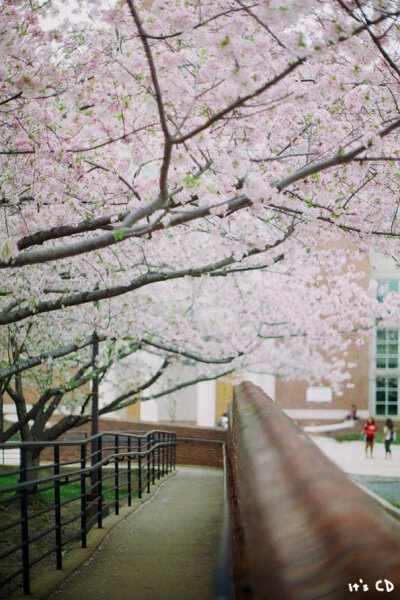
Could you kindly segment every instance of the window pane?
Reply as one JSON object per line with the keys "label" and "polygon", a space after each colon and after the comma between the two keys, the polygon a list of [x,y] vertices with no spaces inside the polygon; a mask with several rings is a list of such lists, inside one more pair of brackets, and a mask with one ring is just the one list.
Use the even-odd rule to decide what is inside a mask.
{"label": "window pane", "polygon": [[385,330],[381,329],[378,329],[377,332],[377,339],[380,340],[385,340],[386,338],[386,334]]}
{"label": "window pane", "polygon": [[378,345],[377,343],[377,354],[380,355],[385,355],[386,353],[386,344],[379,343]]}
{"label": "window pane", "polygon": [[389,290],[389,282],[385,280],[378,280],[377,283],[377,299],[379,302],[383,302],[384,297],[385,297]]}
{"label": "window pane", "polygon": [[388,330],[388,336],[390,341],[397,341],[398,339],[398,330],[396,330],[390,329],[392,330]]}
{"label": "window pane", "polygon": [[395,389],[397,390],[398,383],[397,379],[391,378],[389,378],[388,381],[388,388]]}
{"label": "window pane", "polygon": [[398,353],[398,348],[397,344],[392,343],[390,344],[389,345],[389,354],[392,355],[397,355]]}
{"label": "window pane", "polygon": [[376,395],[376,399],[377,403],[384,403],[385,401],[385,392],[381,391],[377,391]]}
{"label": "window pane", "polygon": [[390,357],[388,361],[388,368],[397,368],[398,366],[398,362],[397,357]]}
{"label": "window pane", "polygon": [[391,415],[397,415],[397,404],[395,405],[389,405],[388,408],[388,414]]}
{"label": "window pane", "polygon": [[394,403],[392,402],[397,402],[398,397],[396,392],[394,391],[389,391],[388,396],[388,401]]}
{"label": "window pane", "polygon": [[376,378],[376,387],[379,388],[384,389],[385,387],[385,379],[383,377],[380,377]]}
{"label": "window pane", "polygon": [[385,409],[384,405],[379,404],[379,406],[377,403],[376,408],[376,414],[379,415],[384,415],[385,413]]}
{"label": "window pane", "polygon": [[379,358],[376,362],[376,368],[386,368],[386,360],[384,359]]}

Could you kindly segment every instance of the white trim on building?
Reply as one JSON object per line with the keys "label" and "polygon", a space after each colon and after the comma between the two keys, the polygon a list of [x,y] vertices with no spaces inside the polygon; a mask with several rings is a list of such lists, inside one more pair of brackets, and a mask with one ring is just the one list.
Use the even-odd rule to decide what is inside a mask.
{"label": "white trim on building", "polygon": [[[294,420],[331,420],[340,421],[345,419],[348,414],[348,410],[342,409],[328,409],[322,408],[320,409],[283,409],[284,412]],[[367,418],[369,415],[369,410],[357,410],[357,416],[361,419]]]}

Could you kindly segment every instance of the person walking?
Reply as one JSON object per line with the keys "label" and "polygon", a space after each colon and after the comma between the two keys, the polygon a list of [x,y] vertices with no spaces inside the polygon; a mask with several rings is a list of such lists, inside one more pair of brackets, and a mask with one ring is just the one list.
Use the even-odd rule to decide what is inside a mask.
{"label": "person walking", "polygon": [[391,443],[396,439],[396,433],[393,422],[390,418],[388,418],[384,427],[384,432],[385,454],[385,458],[392,457],[391,447]]}
{"label": "person walking", "polygon": [[363,427],[363,431],[365,435],[365,454],[368,459],[368,448],[370,451],[370,457],[373,458],[373,450],[374,440],[377,428],[372,417],[369,417],[367,421]]}

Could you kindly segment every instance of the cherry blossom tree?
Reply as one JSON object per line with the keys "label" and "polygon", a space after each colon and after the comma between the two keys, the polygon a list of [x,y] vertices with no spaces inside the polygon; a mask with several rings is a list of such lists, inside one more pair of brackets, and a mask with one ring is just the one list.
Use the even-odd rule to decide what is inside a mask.
{"label": "cherry blossom tree", "polygon": [[[130,340],[135,344],[154,341],[163,347],[210,360],[257,360],[284,374],[308,373],[314,379],[323,372],[337,384],[345,382],[343,361],[337,353],[346,351],[345,333],[371,329],[382,311],[346,262],[351,253],[356,261],[370,246],[396,258],[398,235],[399,88],[398,5],[394,0],[289,0],[205,0],[189,3],[85,0],[76,5],[68,16],[62,1],[6,0],[0,8],[2,63],[0,67],[1,242],[0,267],[2,271],[0,323],[5,329],[3,348],[11,348],[3,377],[22,377],[22,363],[47,360],[85,343],[94,327],[108,340]],[[351,251],[332,250],[328,243],[341,239]],[[392,317],[397,300],[390,296]],[[168,305],[160,312],[158,300]]]}
{"label": "cherry blossom tree", "polygon": [[[319,381],[322,375],[338,390],[350,380],[344,356],[352,339],[343,334],[362,328],[366,336],[371,331],[378,313],[383,317],[388,302],[380,303],[359,284],[364,274],[357,268],[348,268],[348,254],[343,248],[314,251],[319,260],[312,264],[305,249],[298,250],[298,261],[291,271],[277,263],[275,272],[249,271],[231,276],[227,282],[216,276],[208,281],[187,279],[174,285],[167,295],[155,288],[153,297],[138,293],[130,305],[118,297],[110,307],[89,305],[38,317],[26,327],[19,323],[4,330],[3,348],[11,353],[0,370],[1,391],[13,399],[17,409],[18,422],[2,429],[3,441],[18,432],[27,440],[55,438],[72,427],[89,422],[91,415],[91,395],[88,385],[94,376],[104,378],[121,363],[118,373],[118,385],[113,399],[102,404],[101,414],[107,414],[136,402],[156,398],[201,381],[213,379],[234,370],[257,368],[289,377],[306,378],[310,381]],[[101,351],[94,370],[91,358],[92,330],[98,331]],[[176,382],[176,368],[170,376],[169,366],[176,367],[177,360],[186,376]],[[38,399],[31,407],[26,390]],[[326,277],[327,265],[337,275]],[[133,365],[124,363],[124,359],[134,356]],[[307,269],[301,267],[301,256],[307,263]],[[340,268],[347,270],[338,277]]]}

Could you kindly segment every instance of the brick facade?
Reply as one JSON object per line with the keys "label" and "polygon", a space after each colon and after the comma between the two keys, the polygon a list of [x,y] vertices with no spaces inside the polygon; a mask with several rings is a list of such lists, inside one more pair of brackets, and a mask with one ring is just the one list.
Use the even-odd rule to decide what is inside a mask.
{"label": "brick facade", "polygon": [[[177,464],[217,467],[222,468],[223,464],[222,445],[227,440],[227,433],[224,429],[210,428],[202,428],[195,426],[180,425],[160,423],[150,423],[134,421],[119,421],[108,419],[100,419],[99,431],[137,433],[155,430],[162,430],[176,433],[177,443],[176,460]],[[80,439],[91,436],[87,424],[67,432],[60,440]],[[75,445],[62,448],[62,460],[79,460],[78,449]],[[51,451],[47,450],[42,453],[42,459],[52,460]]]}

